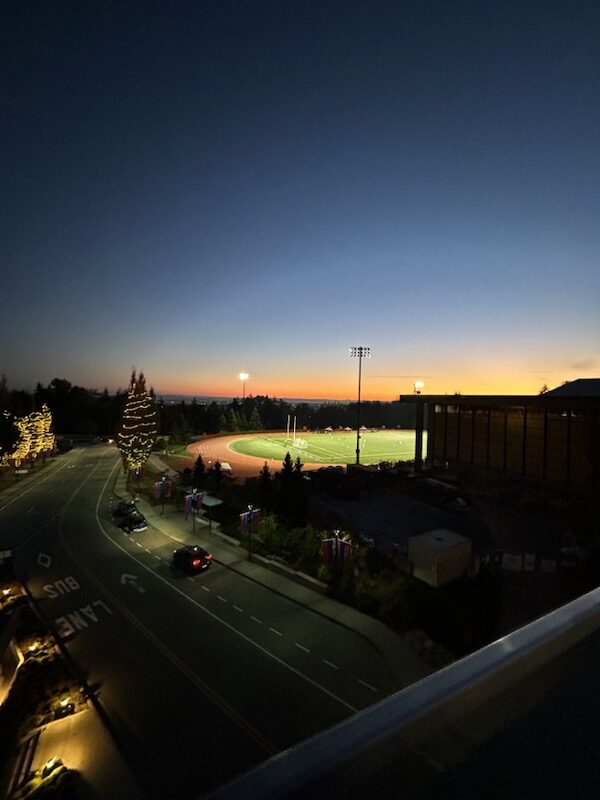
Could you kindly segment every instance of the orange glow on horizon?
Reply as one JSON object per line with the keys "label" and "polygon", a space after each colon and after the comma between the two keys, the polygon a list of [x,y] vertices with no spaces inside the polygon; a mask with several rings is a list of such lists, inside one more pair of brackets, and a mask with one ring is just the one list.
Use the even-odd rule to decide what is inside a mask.
{"label": "orange glow on horizon", "polygon": [[[508,375],[492,375],[479,377],[465,376],[463,380],[458,377],[444,376],[426,381],[421,391],[421,395],[451,395],[458,393],[465,395],[538,395],[543,384],[553,388],[563,383],[564,379],[551,380],[551,376],[544,380],[536,377]],[[295,398],[354,401],[357,396],[357,381],[338,381],[332,380],[327,383],[314,381],[299,382],[261,381],[258,372],[251,388],[247,387],[247,395],[267,395],[273,398]],[[163,386],[155,391],[158,396],[169,394],[190,396],[241,397],[241,389],[234,381],[209,383],[189,379],[175,382],[167,388]],[[363,377],[361,397],[364,401],[375,400],[388,401],[397,400],[399,395],[405,397],[414,393],[414,383],[408,380],[396,381],[369,380],[368,375]]]}

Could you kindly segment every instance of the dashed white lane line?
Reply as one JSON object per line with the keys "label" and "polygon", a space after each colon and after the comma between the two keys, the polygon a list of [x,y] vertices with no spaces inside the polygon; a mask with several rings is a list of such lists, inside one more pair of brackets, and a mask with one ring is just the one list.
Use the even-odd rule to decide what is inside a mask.
{"label": "dashed white lane line", "polygon": [[142,546],[139,542],[135,541],[133,542],[140,548],[142,548]]}
{"label": "dashed white lane line", "polygon": [[238,606],[237,605],[233,605],[233,608],[237,611],[241,613],[244,613],[244,610]]}
{"label": "dashed white lane line", "polygon": [[188,581],[189,581],[193,582],[193,578],[191,576],[187,576]]}
{"label": "dashed white lane line", "polygon": [[36,507],[37,506],[33,506],[29,508],[26,513],[28,513],[28,514],[32,512]]}
{"label": "dashed white lane line", "polygon": [[148,548],[144,547],[144,550],[148,553],[150,554],[151,552]]}
{"label": "dashed white lane line", "polygon": [[225,603],[227,602],[226,598],[220,595],[217,595],[217,598],[221,601]]}
{"label": "dashed white lane line", "polygon": [[279,631],[278,630],[273,628],[274,627],[269,627],[269,630],[275,634],[279,636],[283,636],[283,634]]}
{"label": "dashed white lane line", "polygon": [[332,662],[328,661],[328,660],[323,658],[322,660],[324,664],[325,664],[331,668],[339,671],[340,667]]}
{"label": "dashed white lane line", "polygon": [[[159,556],[155,554],[154,553],[154,558],[159,561],[162,561],[162,558]],[[149,550],[148,552],[150,552]]]}
{"label": "dashed white lane line", "polygon": [[250,616],[251,620],[258,624],[262,624],[262,620],[259,619],[254,616]]}
{"label": "dashed white lane line", "polygon": [[301,644],[297,642],[295,642],[295,646],[307,653],[310,653],[310,651],[308,648]]}
{"label": "dashed white lane line", "polygon": [[360,679],[361,678],[356,678],[357,682],[359,682],[359,683],[373,692],[378,692],[377,688]]}
{"label": "dashed white lane line", "polygon": [[209,588],[205,586],[201,586],[202,590],[203,590],[208,593],[209,592],[211,591],[210,588]]}

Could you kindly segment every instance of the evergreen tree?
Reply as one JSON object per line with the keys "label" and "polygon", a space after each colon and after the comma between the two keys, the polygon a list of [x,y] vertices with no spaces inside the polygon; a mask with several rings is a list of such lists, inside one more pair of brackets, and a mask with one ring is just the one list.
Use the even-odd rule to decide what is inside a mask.
{"label": "evergreen tree", "polygon": [[301,462],[300,455],[298,455],[295,462],[294,463],[294,476],[298,479],[302,477],[302,473],[303,463]]}
{"label": "evergreen tree", "polygon": [[143,372],[136,379],[135,369],[131,377],[130,387],[123,413],[121,427],[116,440],[122,457],[125,470],[142,467],[148,458],[157,435],[157,415],[155,403],[146,390]]}
{"label": "evergreen tree", "polygon": [[218,491],[222,485],[223,477],[222,469],[220,461],[216,461],[213,466],[210,476],[210,485],[211,491]]}
{"label": "evergreen tree", "polygon": [[258,431],[263,429],[263,426],[260,414],[257,407],[255,406],[252,412],[249,423],[249,429],[253,431]]}
{"label": "evergreen tree", "polygon": [[204,484],[205,476],[205,467],[201,453],[196,460],[194,470],[194,484],[199,488],[203,488]]}
{"label": "evergreen tree", "polygon": [[228,423],[226,417],[224,413],[221,413],[218,418],[218,425],[217,429],[219,432],[223,432],[227,430],[228,430]]}
{"label": "evergreen tree", "polygon": [[226,429],[232,432],[237,432],[240,428],[238,415],[233,407],[231,407],[228,412],[227,427]]}
{"label": "evergreen tree", "polygon": [[264,465],[260,471],[259,476],[259,483],[261,487],[270,486],[271,484],[271,473],[267,462],[265,460]]}

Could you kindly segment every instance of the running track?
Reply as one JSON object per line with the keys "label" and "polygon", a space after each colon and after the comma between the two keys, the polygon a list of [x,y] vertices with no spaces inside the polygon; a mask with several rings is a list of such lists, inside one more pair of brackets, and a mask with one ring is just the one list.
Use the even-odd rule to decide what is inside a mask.
{"label": "running track", "polygon": [[[238,453],[230,448],[230,444],[242,438],[256,438],[257,434],[234,434],[226,436],[209,437],[188,446],[186,451],[195,459],[200,453],[207,469],[217,461],[228,462],[231,466],[234,479],[244,479],[250,477],[258,477],[260,471],[266,460],[272,473],[279,471],[282,467],[282,460],[259,458]],[[303,462],[306,470],[318,469],[324,466],[331,466],[320,463]]]}

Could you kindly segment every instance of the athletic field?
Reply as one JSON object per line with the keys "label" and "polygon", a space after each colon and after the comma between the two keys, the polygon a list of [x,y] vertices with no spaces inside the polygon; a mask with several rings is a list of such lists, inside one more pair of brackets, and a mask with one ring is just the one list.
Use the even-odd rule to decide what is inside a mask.
{"label": "athletic field", "polygon": [[[299,455],[303,463],[341,464],[354,463],[356,459],[356,432],[335,431],[331,433],[297,433],[295,444],[292,436],[286,438],[285,434],[270,435],[267,433],[234,441],[228,446],[235,452],[263,459],[283,460],[288,451],[294,460]],[[376,464],[382,461],[412,460],[414,456],[415,442],[415,432],[411,430],[398,430],[380,431],[366,431],[361,433],[361,464]],[[426,449],[426,432],[423,436],[423,449]]]}

